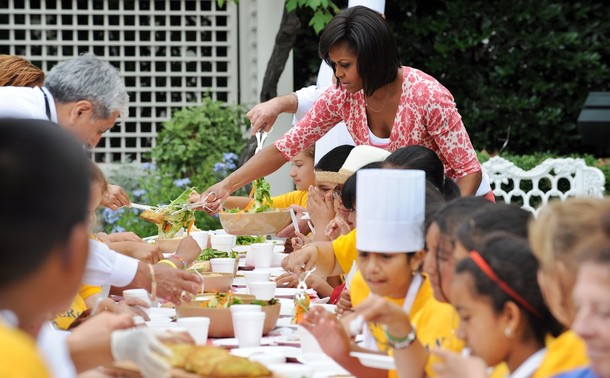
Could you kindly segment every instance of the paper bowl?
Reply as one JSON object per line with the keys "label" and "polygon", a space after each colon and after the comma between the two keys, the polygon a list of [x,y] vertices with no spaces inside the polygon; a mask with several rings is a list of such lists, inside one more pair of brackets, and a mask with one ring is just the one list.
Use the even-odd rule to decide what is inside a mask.
{"label": "paper bowl", "polygon": [[246,235],[260,235],[275,234],[283,229],[291,223],[291,218],[289,209],[280,209],[261,213],[220,213],[219,217],[224,230],[229,234],[242,236]]}
{"label": "paper bowl", "polygon": [[185,236],[181,236],[179,237],[175,237],[170,239],[166,239],[158,238],[155,240],[155,244],[161,248],[162,252],[175,253],[178,247],[178,246],[184,237]]}
{"label": "paper bowl", "polygon": [[[177,318],[198,316],[199,317],[208,317],[210,321],[208,337],[213,338],[230,338],[234,337],[234,333],[230,308],[209,308],[201,307],[202,301],[197,300],[190,303],[183,303],[176,307]],[[275,328],[280,314],[280,302],[273,305],[262,306],[262,310],[266,315],[263,330],[263,335],[265,335]],[[250,295],[237,295],[244,303],[248,303],[255,298]]]}

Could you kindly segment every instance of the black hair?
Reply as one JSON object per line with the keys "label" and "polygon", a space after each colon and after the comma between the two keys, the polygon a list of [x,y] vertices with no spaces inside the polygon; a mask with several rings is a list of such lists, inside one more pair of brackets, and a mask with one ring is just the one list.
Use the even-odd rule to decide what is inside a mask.
{"label": "black hair", "polygon": [[479,254],[499,279],[507,283],[513,291],[535,310],[536,314],[526,308],[520,303],[510,296],[479,267],[472,258],[467,258],[458,263],[455,273],[468,273],[473,277],[475,294],[489,298],[493,309],[496,313],[501,313],[506,303],[511,301],[519,306],[527,321],[528,328],[537,342],[544,345],[547,334],[558,336],[565,329],[553,316],[546,305],[537,281],[538,262],[530,249],[527,240],[505,233],[496,232],[491,234],[482,242]]}
{"label": "black hair", "polygon": [[31,273],[40,266],[55,247],[62,247],[67,241],[75,225],[85,222],[88,216],[88,204],[90,193],[90,163],[86,157],[81,144],[57,125],[49,121],[18,119],[0,119],[0,176],[2,180],[0,187],[0,225],[3,247],[5,251],[0,269],[0,288],[11,284]]}
{"label": "black hair", "polygon": [[[356,172],[346,180],[341,191],[341,199],[345,208],[349,210],[353,210],[356,203],[356,181],[357,183]],[[356,171],[359,171],[365,169],[378,169],[382,168],[382,162],[372,162],[363,166]]]}
{"label": "black hair", "polygon": [[410,145],[398,149],[389,155],[384,162],[384,167],[392,168],[411,169],[418,169],[426,172],[426,179],[436,186],[443,195],[447,201],[460,197],[460,192],[459,188],[455,182],[449,178],[445,176],[445,167],[441,160],[435,152],[423,146],[417,145]]}
{"label": "black hair", "polygon": [[[380,14],[364,6],[358,6],[345,9],[336,15],[325,28],[321,36],[318,49],[320,57],[335,70],[335,63],[330,60],[329,50],[341,44],[346,44],[349,49],[353,50],[357,57],[357,70],[363,84],[363,90],[366,97],[370,96],[378,89],[396,79],[398,69],[402,66],[393,34],[389,26]],[[337,78],[337,89],[340,85],[340,80]]]}
{"label": "black hair", "polygon": [[531,218],[531,213],[515,205],[501,204],[497,204],[490,207],[487,206],[480,210],[475,212],[469,220],[461,223],[457,232],[457,238],[464,247],[469,250],[477,249],[479,244],[486,236],[495,231],[502,231],[522,238],[527,239],[528,235],[528,225]]}
{"label": "black hair", "polygon": [[325,154],[318,162],[315,166],[315,171],[319,171],[338,172],[343,165],[352,150],[356,146],[350,145],[341,145],[334,148]]}
{"label": "black hair", "polygon": [[434,215],[433,220],[438,226],[441,234],[449,237],[454,243],[457,238],[457,231],[462,223],[470,220],[474,216],[475,212],[480,211],[485,208],[489,208],[494,206],[494,204],[482,197],[461,197],[449,202],[444,206]]}

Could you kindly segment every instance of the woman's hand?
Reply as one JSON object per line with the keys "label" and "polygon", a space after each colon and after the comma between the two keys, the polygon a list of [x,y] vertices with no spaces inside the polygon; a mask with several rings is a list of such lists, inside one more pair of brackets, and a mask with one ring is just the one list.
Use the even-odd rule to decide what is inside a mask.
{"label": "woman's hand", "polygon": [[107,235],[108,238],[110,242],[121,242],[125,241],[136,242],[142,242],[142,240],[138,235],[133,232],[120,232],[116,233],[112,233]]}
{"label": "woman's hand", "polygon": [[132,245],[132,250],[131,257],[135,258],[145,263],[155,264],[164,258],[161,248],[159,246],[151,244],[138,242],[139,243],[130,242]]}
{"label": "woman's hand", "polygon": [[214,215],[219,213],[222,209],[222,204],[229,196],[232,192],[225,183],[225,179],[209,188],[203,193],[199,194],[195,191],[192,192],[189,198],[189,202],[201,204],[193,209],[197,210],[203,210],[209,215]]}
{"label": "woman's hand", "polygon": [[301,326],[308,330],[317,340],[325,354],[337,361],[344,359],[348,356],[351,350],[351,341],[344,327],[334,315],[320,307],[312,307],[304,316]]}
{"label": "woman's hand", "polygon": [[364,321],[368,323],[378,323],[385,324],[389,333],[397,337],[402,337],[407,335],[411,330],[410,320],[408,316],[401,307],[384,299],[381,296],[372,294],[356,307],[354,309],[355,313],[362,316]]}
{"label": "woman's hand", "polygon": [[485,378],[488,376],[487,371],[487,367],[485,363],[480,357],[470,356],[461,356],[460,354],[447,350],[435,349],[430,352],[436,356],[443,360],[443,362],[435,363],[431,366],[436,373],[436,377],[443,378]]}
{"label": "woman's hand", "polygon": [[323,230],[326,226],[335,216],[335,211],[332,196],[325,196],[316,186],[310,186],[309,191],[307,208],[312,224],[319,230]]}
{"label": "woman's hand", "polygon": [[177,248],[175,255],[180,257],[182,259],[187,263],[186,267],[188,268],[198,258],[201,253],[201,249],[197,243],[191,235],[186,235],[180,242]]}
{"label": "woman's hand", "polygon": [[308,244],[313,242],[313,239],[310,238],[303,234],[299,232],[295,232],[296,236],[291,239],[291,243],[292,245],[293,251],[297,251],[303,248],[304,245]]}
{"label": "woman's hand", "polygon": [[121,186],[109,184],[107,188],[106,194],[102,200],[101,203],[102,206],[107,207],[114,211],[118,210],[121,207],[126,206],[130,206],[131,204],[130,200],[126,192],[125,192]]}
{"label": "woman's hand", "polygon": [[350,312],[350,313],[354,311],[352,306],[350,294],[348,290],[344,288],[344,289],[341,293],[339,300],[337,303],[337,306],[336,311],[337,315],[342,317],[346,315],[346,313]]}
{"label": "woman's hand", "polygon": [[335,216],[327,225],[325,230],[325,234],[331,241],[334,240],[340,236],[348,234],[352,229],[348,223],[340,216]]}
{"label": "woman's hand", "polygon": [[289,254],[282,261],[282,266],[285,270],[294,274],[298,274],[303,271],[312,269],[315,265],[318,256],[318,249],[315,245],[310,245],[304,247],[298,251],[295,251]]}

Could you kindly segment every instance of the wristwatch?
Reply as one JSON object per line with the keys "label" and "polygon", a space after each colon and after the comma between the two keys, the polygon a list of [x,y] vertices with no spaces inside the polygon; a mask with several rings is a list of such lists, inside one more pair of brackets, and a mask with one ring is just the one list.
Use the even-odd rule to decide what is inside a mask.
{"label": "wristwatch", "polygon": [[412,325],[411,330],[406,337],[402,338],[397,338],[392,336],[386,329],[385,333],[387,338],[387,342],[389,346],[393,349],[405,349],[409,347],[413,343],[417,337],[415,329]]}

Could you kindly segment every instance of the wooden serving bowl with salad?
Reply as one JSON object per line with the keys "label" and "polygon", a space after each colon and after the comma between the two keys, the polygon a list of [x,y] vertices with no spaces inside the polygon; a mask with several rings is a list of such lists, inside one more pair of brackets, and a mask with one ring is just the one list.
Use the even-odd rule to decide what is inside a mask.
{"label": "wooden serving bowl with salad", "polygon": [[219,218],[224,230],[228,233],[232,235],[242,236],[247,235],[260,235],[275,234],[280,231],[291,223],[290,209],[274,209],[272,205],[273,203],[269,191],[271,186],[262,177],[253,182],[253,188],[251,194],[253,198],[253,203],[247,210],[235,209],[224,210],[219,214]]}
{"label": "wooden serving bowl with salad", "polygon": [[266,335],[275,328],[280,314],[280,302],[275,299],[267,301],[256,300],[253,295],[240,295],[229,292],[227,293],[206,294],[189,303],[182,303],[176,307],[176,312],[177,318],[190,317],[208,317],[210,321],[208,336],[212,338],[229,338],[234,337],[234,333],[230,306],[234,304],[259,304],[266,315],[263,330],[263,335]]}

